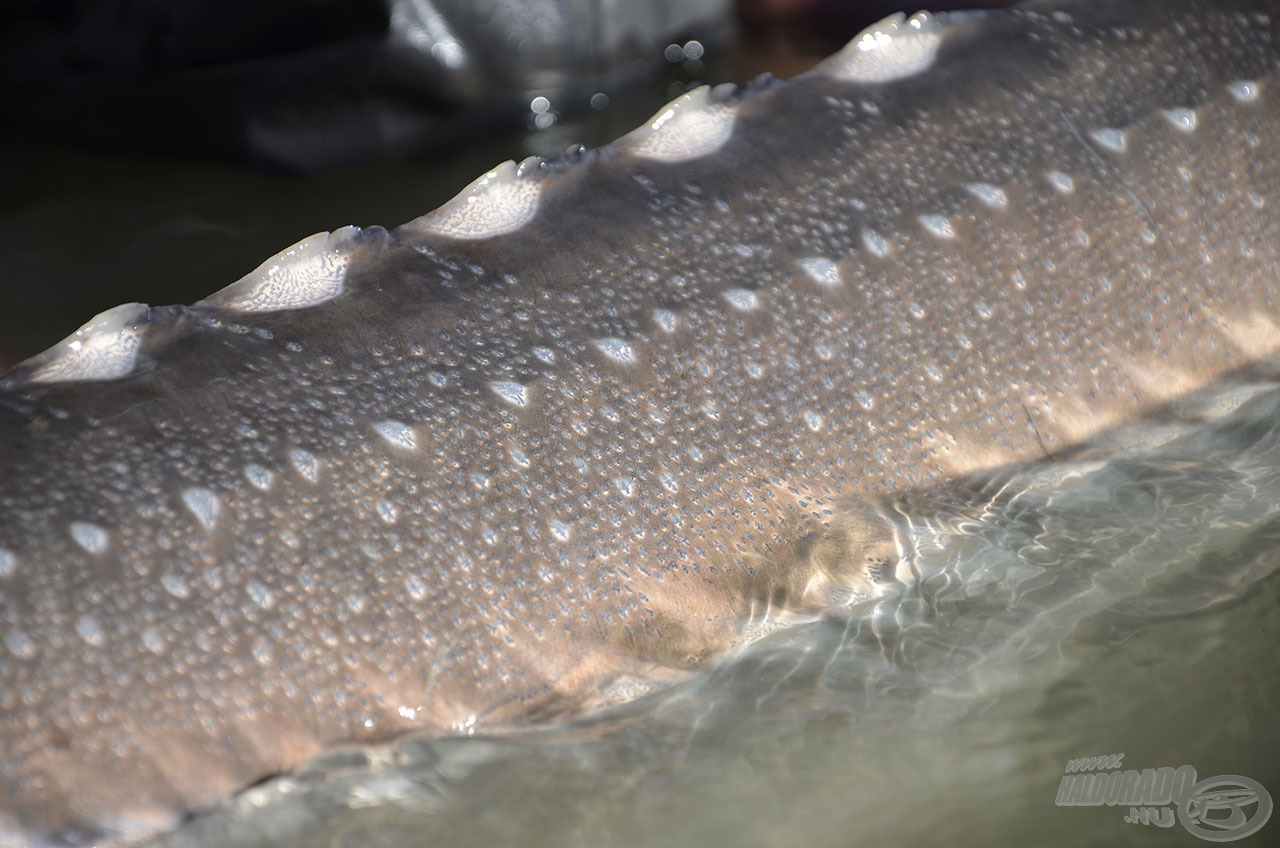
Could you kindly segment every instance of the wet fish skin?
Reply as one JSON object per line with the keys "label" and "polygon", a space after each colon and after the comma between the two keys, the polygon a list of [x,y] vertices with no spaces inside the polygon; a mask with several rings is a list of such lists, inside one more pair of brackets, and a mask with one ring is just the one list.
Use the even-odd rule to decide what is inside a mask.
{"label": "wet fish skin", "polygon": [[[240,285],[193,307],[125,310],[69,346],[8,373],[0,393],[0,843],[147,831],[338,742],[375,740],[419,728],[459,734],[563,715],[610,696],[610,683],[693,667],[742,638],[741,622],[845,601],[893,575],[892,530],[877,517],[878,499],[1066,446],[1277,348],[1275,289],[1280,259],[1276,2],[1213,2],[1043,4],[940,24],[935,55],[838,60],[798,80],[690,102],[652,133],[494,176],[471,197],[395,230],[342,231],[277,263],[310,269],[300,290]],[[79,356],[98,338],[108,342],[88,373]]]}

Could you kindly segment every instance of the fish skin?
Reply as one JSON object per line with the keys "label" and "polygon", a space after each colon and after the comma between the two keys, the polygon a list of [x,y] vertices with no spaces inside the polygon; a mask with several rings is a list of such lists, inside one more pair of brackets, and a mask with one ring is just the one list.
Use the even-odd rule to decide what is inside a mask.
{"label": "fish skin", "polygon": [[[388,233],[374,227],[353,237],[342,295],[303,309],[248,314],[210,303],[145,311],[133,373],[114,380],[33,383],[34,366],[19,366],[0,382],[0,612],[0,846],[148,832],[336,743],[374,741],[417,729],[463,734],[567,715],[606,698],[610,681],[694,667],[741,639],[742,622],[835,603],[852,589],[871,594],[893,569],[892,528],[878,516],[882,498],[1057,450],[1275,351],[1280,247],[1276,2],[1092,2],[954,18],[930,67],[901,79],[859,84],[820,71],[729,96],[733,131],[720,149],[684,162],[641,160],[628,141],[525,168],[540,187],[536,214],[512,233],[468,241],[431,234],[431,216]],[[1252,101],[1231,94],[1239,80],[1254,81]]]}

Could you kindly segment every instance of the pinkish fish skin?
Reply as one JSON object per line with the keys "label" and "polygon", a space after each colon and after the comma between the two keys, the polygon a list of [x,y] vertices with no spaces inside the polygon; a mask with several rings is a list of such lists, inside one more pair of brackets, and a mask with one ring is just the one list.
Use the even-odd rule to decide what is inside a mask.
{"label": "pinkish fish skin", "polygon": [[149,832],[337,743],[380,740],[411,730],[497,729],[574,713],[608,698],[612,681],[698,667],[756,620],[875,591],[894,574],[892,531],[876,510],[883,497],[1054,451],[1275,351],[1280,244],[1280,92],[1275,1],[1090,0],[893,25],[884,55],[837,59],[793,81],[695,97],[657,128],[598,150],[498,171],[475,193],[394,231],[348,229],[300,246],[266,270],[192,307],[126,307],[0,378],[0,845],[54,843]]}

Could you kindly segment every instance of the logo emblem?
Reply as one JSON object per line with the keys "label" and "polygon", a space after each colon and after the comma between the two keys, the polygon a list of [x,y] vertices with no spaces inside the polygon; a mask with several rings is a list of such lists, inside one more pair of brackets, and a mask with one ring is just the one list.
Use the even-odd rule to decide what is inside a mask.
{"label": "logo emblem", "polygon": [[1260,783],[1247,777],[1236,775],[1220,775],[1198,782],[1178,805],[1178,819],[1187,830],[1201,839],[1214,842],[1230,842],[1249,836],[1264,826],[1271,816],[1273,805],[1270,795]]}

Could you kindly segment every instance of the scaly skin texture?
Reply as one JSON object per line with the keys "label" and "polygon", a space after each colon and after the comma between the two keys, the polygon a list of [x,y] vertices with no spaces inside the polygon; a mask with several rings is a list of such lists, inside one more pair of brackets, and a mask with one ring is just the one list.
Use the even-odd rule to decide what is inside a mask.
{"label": "scaly skin texture", "polygon": [[235,298],[139,313],[136,359],[114,379],[49,382],[38,361],[9,374],[0,401],[0,842],[148,830],[337,742],[381,739],[412,729],[494,728],[566,714],[612,696],[611,682],[694,666],[740,638],[743,623],[865,595],[892,572],[889,531],[874,509],[880,498],[1060,448],[1275,350],[1280,259],[1277,2],[1100,1],[970,16],[943,25],[936,55],[920,68],[871,82],[842,78],[838,60],[790,83],[765,85],[692,113],[709,121],[658,130],[699,142],[660,157],[640,138],[544,164],[507,185],[535,189],[535,210],[491,238],[457,238],[446,213],[350,237],[342,292],[313,305],[257,313],[229,307]]}

